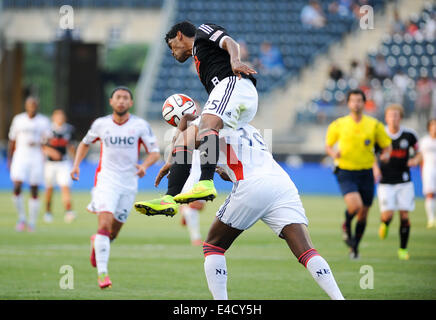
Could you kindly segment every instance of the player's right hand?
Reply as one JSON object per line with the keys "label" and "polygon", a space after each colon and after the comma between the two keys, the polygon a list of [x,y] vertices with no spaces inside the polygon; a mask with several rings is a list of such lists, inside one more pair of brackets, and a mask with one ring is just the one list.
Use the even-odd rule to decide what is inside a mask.
{"label": "player's right hand", "polygon": [[257,74],[257,72],[256,71],[240,61],[233,60],[232,62],[231,60],[231,65],[233,73],[240,79],[242,78],[241,73],[243,73],[248,76],[248,75],[253,74]]}
{"label": "player's right hand", "polygon": [[77,181],[79,181],[80,171],[79,167],[73,167],[73,169],[72,169],[70,174],[72,179],[72,180]]}
{"label": "player's right hand", "polygon": [[156,175],[155,183],[155,187],[158,187],[163,177],[167,175],[170,169],[171,165],[171,164],[167,162],[160,170],[157,176]]}

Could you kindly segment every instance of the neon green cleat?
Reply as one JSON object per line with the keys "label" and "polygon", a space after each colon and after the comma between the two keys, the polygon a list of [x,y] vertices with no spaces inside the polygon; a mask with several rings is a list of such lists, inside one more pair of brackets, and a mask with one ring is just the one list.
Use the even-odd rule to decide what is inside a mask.
{"label": "neon green cleat", "polygon": [[407,249],[402,249],[401,247],[398,251],[398,256],[400,260],[409,260],[410,256]]}
{"label": "neon green cleat", "polygon": [[147,201],[141,201],[134,204],[135,209],[140,213],[150,216],[158,215],[173,216],[178,212],[178,204],[174,200],[172,195],[166,195],[160,198]]}
{"label": "neon green cleat", "polygon": [[194,185],[192,189],[185,193],[181,193],[175,196],[174,200],[179,203],[187,203],[199,200],[207,200],[205,201],[212,200],[217,197],[217,192],[214,186],[213,180],[202,180]]}
{"label": "neon green cleat", "polygon": [[387,238],[389,227],[386,223],[382,222],[381,223],[378,231],[379,237],[379,238],[383,240]]}

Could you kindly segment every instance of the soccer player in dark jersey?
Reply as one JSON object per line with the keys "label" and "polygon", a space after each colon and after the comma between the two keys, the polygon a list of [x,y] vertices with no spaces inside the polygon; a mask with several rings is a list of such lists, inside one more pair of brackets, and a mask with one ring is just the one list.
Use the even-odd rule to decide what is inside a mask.
{"label": "soccer player in dark jersey", "polygon": [[45,173],[44,171],[46,190],[46,212],[44,216],[44,220],[47,224],[53,221],[52,208],[52,198],[54,185],[56,184],[61,188],[62,200],[65,210],[64,220],[68,223],[72,222],[76,216],[72,210],[70,185],[71,183],[70,173],[71,169],[71,163],[70,159],[74,156],[75,146],[73,139],[74,129],[72,125],[66,123],[66,116],[63,110],[59,109],[55,109],[52,114],[51,134],[44,148],[47,158],[45,165]]}
{"label": "soccer player in dark jersey", "polygon": [[180,193],[185,182],[190,173],[192,152],[186,145],[174,147],[173,157],[174,161],[170,171],[168,195],[174,196],[174,201],[181,203],[186,203],[198,200],[213,200],[217,194],[213,183],[213,179],[219,154],[218,134],[221,129],[226,128],[236,129],[250,122],[256,114],[258,103],[258,96],[253,75],[257,72],[241,62],[239,44],[230,37],[225,29],[213,24],[202,24],[198,28],[188,21],[184,21],[174,25],[166,35],[165,39],[175,59],[182,63],[193,56],[198,75],[209,96],[202,113],[195,147],[200,150],[201,170],[200,181],[190,190],[185,193]]}
{"label": "soccer player in dark jersey", "polygon": [[[376,162],[374,166],[374,175],[376,179],[380,181],[377,192],[381,214],[381,223],[379,229],[379,238],[384,239],[387,237],[389,225],[392,220],[394,212],[398,210],[400,215],[400,247],[398,251],[398,257],[402,260],[409,260],[409,255],[407,246],[410,230],[409,212],[414,210],[415,206],[414,199],[414,186],[411,180],[410,167],[418,165],[420,160],[420,156],[418,152],[418,138],[416,133],[412,130],[401,126],[401,121],[403,117],[404,113],[403,107],[396,104],[388,106],[385,110],[386,131],[392,140],[392,150],[388,162]],[[410,158],[410,150],[413,149],[415,156]]]}

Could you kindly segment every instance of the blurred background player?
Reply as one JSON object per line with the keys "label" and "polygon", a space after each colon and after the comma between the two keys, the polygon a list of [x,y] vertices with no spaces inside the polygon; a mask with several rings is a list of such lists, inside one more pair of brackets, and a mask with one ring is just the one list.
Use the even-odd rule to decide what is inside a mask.
{"label": "blurred background player", "polygon": [[421,139],[419,144],[423,162],[422,169],[422,174],[423,192],[425,196],[425,208],[427,216],[427,228],[432,228],[436,227],[435,218],[436,198],[435,200],[436,190],[436,119],[432,119],[428,121],[427,129],[429,133]]}
{"label": "blurred background player", "polygon": [[[350,257],[355,260],[359,257],[358,246],[365,229],[368,212],[373,200],[375,184],[372,168],[375,162],[374,145],[378,144],[382,150],[380,160],[384,162],[388,161],[391,150],[391,140],[387,134],[382,123],[375,119],[363,114],[366,98],[362,90],[356,89],[348,92],[347,103],[349,110],[349,115],[337,119],[329,125],[326,137],[326,153],[334,159],[336,167],[335,174],[346,205],[345,220],[343,224],[344,240],[351,250]],[[354,237],[351,231],[351,222],[356,215],[357,217]],[[333,148],[337,142],[338,148]]]}
{"label": "blurred background player", "polygon": [[[145,120],[129,113],[129,109],[133,106],[133,99],[131,91],[125,87],[118,87],[113,90],[109,102],[113,110],[112,114],[95,120],[86,135],[78,146],[71,174],[72,180],[78,180],[80,173],[79,165],[85,157],[92,143],[100,140],[101,146],[100,162],[95,177],[95,183],[92,193],[92,200],[87,209],[91,212],[97,214],[98,222],[97,234],[91,236],[91,265],[97,268],[99,286],[103,289],[112,286],[108,273],[108,263],[110,251],[110,244],[117,236],[121,228],[129,216],[138,188],[138,178],[144,177],[148,168],[160,158],[159,148],[150,126]],[[138,165],[140,145],[144,145],[148,154],[142,164]]]}
{"label": "blurred background player", "polygon": [[[18,221],[15,229],[20,232],[26,230],[31,232],[35,230],[40,204],[38,194],[39,185],[43,182],[44,161],[44,157],[42,145],[49,133],[50,127],[50,123],[48,118],[38,113],[39,102],[37,98],[33,97],[28,97],[25,101],[25,112],[19,114],[14,117],[9,132],[8,157],[8,166],[10,169],[10,176],[13,183],[13,201],[18,213]],[[22,194],[22,187],[23,183],[28,183],[30,187],[31,196],[28,203],[29,213],[29,219],[27,222],[24,202]]]}
{"label": "blurred background player", "polygon": [[[411,180],[410,167],[418,165],[421,157],[418,153],[418,137],[414,130],[401,126],[401,121],[404,115],[404,110],[402,106],[397,104],[393,104],[388,106],[385,110],[386,131],[392,141],[392,151],[388,162],[375,162],[374,168],[374,174],[376,181],[380,181],[377,191],[381,215],[381,223],[379,229],[379,237],[384,240],[388,234],[388,229],[393,217],[394,212],[398,210],[400,215],[400,247],[398,251],[398,257],[402,260],[409,260],[409,255],[407,246],[410,230],[409,212],[413,211],[415,207],[415,199],[414,186]],[[410,151],[412,147],[416,155],[410,159]]]}
{"label": "blurred background player", "polygon": [[75,147],[73,139],[74,127],[66,122],[66,116],[63,110],[59,109],[55,109],[52,114],[51,132],[44,150],[47,156],[44,173],[46,190],[46,212],[44,216],[44,222],[49,223],[53,222],[52,207],[52,198],[54,185],[57,184],[61,190],[62,200],[65,211],[64,221],[68,223],[72,222],[75,218],[75,214],[72,210],[70,185],[72,181],[70,175],[71,167],[71,163],[70,159],[74,157]]}
{"label": "blurred background player", "polygon": [[[257,112],[258,98],[256,87],[256,81],[253,76],[257,72],[241,62],[239,44],[230,37],[225,29],[213,24],[203,24],[198,27],[187,21],[183,21],[172,26],[165,38],[174,58],[181,63],[185,62],[189,57],[193,56],[198,75],[209,96],[203,111],[199,126],[198,141],[198,147],[200,151],[201,171],[200,181],[190,190],[184,193],[180,192],[189,174],[190,164],[181,163],[171,167],[172,173],[169,178],[171,185],[178,186],[169,189],[170,195],[175,196],[174,200],[180,203],[186,203],[197,200],[213,200],[217,194],[213,183],[213,179],[219,154],[218,145],[218,134],[223,127],[236,129],[237,126],[251,121]],[[184,159],[187,155],[174,157]],[[182,149],[178,152],[184,153],[189,152]]]}

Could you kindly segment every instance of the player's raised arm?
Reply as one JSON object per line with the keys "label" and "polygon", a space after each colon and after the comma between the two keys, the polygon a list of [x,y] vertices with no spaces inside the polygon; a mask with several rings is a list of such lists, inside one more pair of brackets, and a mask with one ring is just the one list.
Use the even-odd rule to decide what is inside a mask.
{"label": "player's raised arm", "polygon": [[240,80],[242,78],[241,73],[243,73],[247,75],[247,76],[251,74],[257,74],[257,72],[256,71],[240,61],[240,48],[238,43],[230,37],[228,36],[227,36],[223,39],[222,44],[222,48],[228,52],[230,56],[230,61],[232,69],[235,75],[237,75]]}
{"label": "player's raised arm", "polygon": [[86,144],[82,141],[79,145],[76,152],[74,160],[73,167],[70,174],[72,179],[76,181],[80,180],[79,179],[80,174],[80,170],[79,168],[80,164],[86,156],[90,148],[88,144]]}

